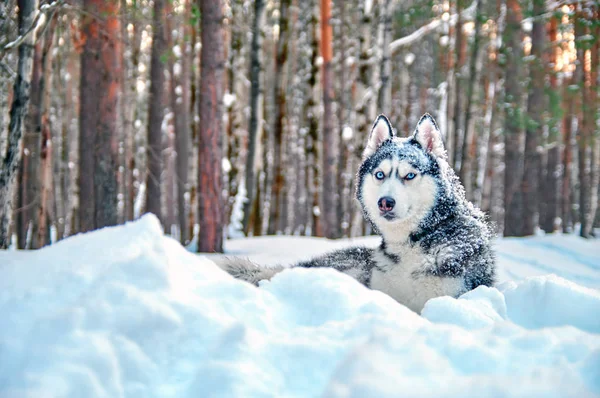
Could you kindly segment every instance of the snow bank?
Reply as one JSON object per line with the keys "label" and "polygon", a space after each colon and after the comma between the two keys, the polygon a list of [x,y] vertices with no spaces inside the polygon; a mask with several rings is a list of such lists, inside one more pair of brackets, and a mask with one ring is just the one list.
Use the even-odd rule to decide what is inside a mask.
{"label": "snow bank", "polygon": [[444,297],[431,300],[420,317],[382,293],[368,290],[349,277],[331,270],[288,269],[258,288],[232,279],[206,258],[187,252],[176,241],[162,236],[161,227],[154,216],[146,216],[134,223],[77,236],[36,252],[0,252],[0,397],[321,397],[500,396],[592,396],[600,394],[600,358],[599,293],[556,277],[541,277],[475,290],[457,299]]}

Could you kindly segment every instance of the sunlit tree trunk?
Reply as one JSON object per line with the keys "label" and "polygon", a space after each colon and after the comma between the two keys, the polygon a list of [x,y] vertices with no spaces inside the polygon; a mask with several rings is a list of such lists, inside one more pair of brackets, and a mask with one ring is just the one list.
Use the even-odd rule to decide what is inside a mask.
{"label": "sunlit tree trunk", "polygon": [[121,68],[119,2],[115,0],[104,1],[96,0],[85,0],[83,4],[85,12],[83,16],[83,34],[86,39],[81,58],[81,84],[79,161],[80,160],[79,192],[80,232],[117,224],[117,195],[118,191],[117,176],[118,152],[118,112]]}

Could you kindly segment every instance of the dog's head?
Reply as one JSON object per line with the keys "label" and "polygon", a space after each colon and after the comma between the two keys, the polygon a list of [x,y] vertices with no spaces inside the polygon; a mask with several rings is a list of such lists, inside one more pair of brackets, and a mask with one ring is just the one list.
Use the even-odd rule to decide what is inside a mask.
{"label": "dog's head", "polygon": [[363,154],[363,161],[358,172],[357,185],[357,196],[366,217],[378,231],[384,234],[400,229],[411,232],[429,212],[444,189],[441,173],[447,167],[446,156],[441,133],[431,114],[425,114],[420,119],[413,134],[406,138],[397,137],[388,119],[383,114],[378,117],[373,126]]}

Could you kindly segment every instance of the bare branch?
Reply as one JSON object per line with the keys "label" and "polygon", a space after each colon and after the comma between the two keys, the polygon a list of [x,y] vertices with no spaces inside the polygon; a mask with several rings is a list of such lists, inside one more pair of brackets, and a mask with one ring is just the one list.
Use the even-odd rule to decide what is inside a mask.
{"label": "bare branch", "polygon": [[[414,32],[404,37],[397,39],[390,43],[390,51],[392,54],[399,49],[412,44],[420,39],[427,34],[436,30],[442,26],[442,19],[436,19],[425,25]],[[461,14],[463,21],[469,21],[473,20],[476,1],[467,8],[462,11]],[[449,18],[447,22],[450,26],[454,26],[458,19],[458,14],[452,14]]]}
{"label": "bare branch", "polygon": [[[14,41],[7,43],[4,47],[2,52],[6,52],[20,46],[27,38],[30,34],[34,33],[36,37],[35,36],[34,40],[38,38],[37,32],[40,30],[44,32],[49,22],[60,7],[64,5],[64,0],[56,0],[51,3],[42,5],[37,13],[31,26],[24,34],[17,37]],[[50,17],[47,15],[53,13]]]}
{"label": "bare branch", "polygon": [[[442,19],[438,18],[421,27],[414,32],[401,38],[397,39],[390,43],[390,50],[392,54],[401,48],[408,46],[423,38],[427,34],[435,31],[441,27],[443,22]],[[461,12],[462,21],[472,21],[474,18],[474,12],[477,1],[474,1],[470,6]],[[533,17],[526,18],[521,21],[521,25],[530,24],[538,19],[545,19],[553,14],[549,12],[544,14]],[[446,23],[450,26],[455,26],[458,19],[458,12],[449,17]],[[558,3],[553,3],[547,2],[547,9],[551,9],[556,8]]]}

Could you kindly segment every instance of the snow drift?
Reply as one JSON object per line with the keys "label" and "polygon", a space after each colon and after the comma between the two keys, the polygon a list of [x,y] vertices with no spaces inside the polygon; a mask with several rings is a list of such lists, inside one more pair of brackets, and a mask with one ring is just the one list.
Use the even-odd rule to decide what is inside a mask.
{"label": "snow drift", "polygon": [[208,259],[188,252],[173,240],[164,236],[156,217],[145,216],[137,222],[73,237],[38,252],[0,252],[0,397],[311,397],[512,396],[583,397],[600,395],[600,292],[552,275],[505,282],[494,288],[481,287],[456,299],[443,297],[428,301],[421,317],[379,292],[369,290],[347,276],[331,270],[288,269],[257,288],[229,277]]}

